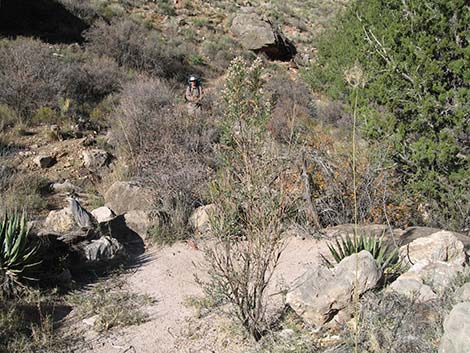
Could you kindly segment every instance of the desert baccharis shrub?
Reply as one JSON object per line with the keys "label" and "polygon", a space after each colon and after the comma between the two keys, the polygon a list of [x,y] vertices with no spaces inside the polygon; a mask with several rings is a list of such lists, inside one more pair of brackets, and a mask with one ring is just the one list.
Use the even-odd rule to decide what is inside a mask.
{"label": "desert baccharis shrub", "polygon": [[205,254],[209,267],[209,279],[203,286],[207,296],[220,305],[227,304],[239,322],[254,339],[259,340],[269,326],[272,318],[266,315],[266,288],[276,267],[283,248],[282,225],[286,218],[290,202],[282,183],[276,182],[290,161],[266,129],[266,124],[270,117],[270,104],[263,93],[262,66],[261,60],[256,60],[250,65],[241,58],[235,58],[228,70],[224,97],[226,105],[224,127],[220,142],[216,147],[221,165],[210,187],[212,201],[218,209],[211,218],[212,231],[217,240],[214,245],[207,248]]}
{"label": "desert baccharis shrub", "polygon": [[353,2],[348,9],[318,41],[318,58],[306,73],[307,80],[314,89],[325,91],[332,97],[349,103],[352,99],[351,88],[344,79],[344,73],[357,63],[362,66],[367,79],[364,88],[359,88],[359,116],[363,133],[368,139],[381,142],[383,148],[391,148],[390,158],[394,163],[405,184],[406,191],[410,193],[426,206],[430,215],[428,225],[441,226],[458,230],[468,228],[470,219],[468,184],[470,180],[470,164],[462,134],[468,134],[470,108],[467,103],[470,91],[466,83],[470,74],[470,66],[463,64],[469,61],[467,28],[470,17],[470,9],[464,0],[448,1],[365,1],[359,0]]}

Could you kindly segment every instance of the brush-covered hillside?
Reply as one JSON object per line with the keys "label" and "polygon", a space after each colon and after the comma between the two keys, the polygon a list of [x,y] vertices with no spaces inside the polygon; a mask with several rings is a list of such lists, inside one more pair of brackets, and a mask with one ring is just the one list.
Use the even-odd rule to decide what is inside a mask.
{"label": "brush-covered hillside", "polygon": [[0,0],[0,352],[327,352],[466,353],[470,345],[469,326],[470,173],[469,42],[470,8],[464,0],[445,1],[313,0],[304,1],[100,0]]}

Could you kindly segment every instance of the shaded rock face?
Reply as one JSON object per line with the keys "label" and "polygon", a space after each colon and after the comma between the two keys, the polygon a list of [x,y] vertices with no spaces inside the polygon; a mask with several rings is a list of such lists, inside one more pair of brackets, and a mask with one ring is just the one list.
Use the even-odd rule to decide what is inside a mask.
{"label": "shaded rock face", "polygon": [[64,6],[57,2],[52,0],[0,0],[0,35],[15,37],[18,36],[27,36],[38,37],[43,40],[50,43],[66,43],[83,42],[82,32],[89,27],[85,22],[68,11]]}
{"label": "shaded rock face", "polygon": [[[341,310],[349,305],[353,299],[356,283],[359,295],[377,286],[383,273],[370,253],[366,251],[361,251],[360,253],[352,255],[343,259],[335,268],[331,269],[324,267],[310,269],[293,284],[292,288],[287,295],[286,302],[291,308],[305,320],[316,327],[321,327],[330,320]],[[357,258],[357,283],[355,273],[356,265],[356,256]]]}
{"label": "shaded rock face", "polygon": [[251,13],[238,14],[233,20],[231,27],[231,32],[235,35],[242,46],[246,49],[252,50],[257,53],[265,53],[269,59],[274,60],[289,61],[296,56],[297,51],[293,43],[286,38],[279,30],[274,28],[270,22],[261,18],[257,14]]}
{"label": "shaded rock face", "polygon": [[438,353],[468,353],[470,348],[470,302],[466,301],[455,305],[446,319],[444,323],[444,336],[442,337]]}

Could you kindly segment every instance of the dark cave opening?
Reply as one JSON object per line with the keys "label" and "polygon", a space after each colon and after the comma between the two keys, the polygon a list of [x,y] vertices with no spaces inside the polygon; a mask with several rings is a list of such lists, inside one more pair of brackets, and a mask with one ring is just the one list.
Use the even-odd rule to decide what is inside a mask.
{"label": "dark cave opening", "polygon": [[87,23],[67,10],[62,4],[52,0],[0,0],[0,36],[8,37],[25,36],[39,38],[44,41],[52,44],[59,43],[81,43],[84,39],[81,33],[89,27]]}

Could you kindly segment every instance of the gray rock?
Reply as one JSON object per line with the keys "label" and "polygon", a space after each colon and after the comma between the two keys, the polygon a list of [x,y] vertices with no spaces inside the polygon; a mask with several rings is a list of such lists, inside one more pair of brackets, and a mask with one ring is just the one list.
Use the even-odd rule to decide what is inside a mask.
{"label": "gray rock", "polygon": [[460,266],[466,262],[466,254],[464,249],[464,245],[452,232],[444,231],[439,231],[427,237],[419,238],[400,248],[400,254],[404,262],[411,265],[415,264],[421,261],[439,261],[450,262]]}
{"label": "gray rock", "polygon": [[441,341],[438,352],[441,353],[470,353],[470,301],[462,302],[455,305],[446,319],[444,323],[444,334]]}
{"label": "gray rock", "polygon": [[234,17],[230,30],[235,35],[242,46],[246,49],[252,50],[256,52],[263,52],[270,58],[276,60],[291,60],[296,54],[296,48],[278,29],[274,29],[270,22],[261,18],[256,13],[241,13]]}
{"label": "gray rock", "polygon": [[69,208],[71,211],[76,224],[79,228],[86,229],[91,229],[96,228],[91,215],[86,209],[82,207],[78,200],[72,197],[67,197],[66,199],[69,205]]}
{"label": "gray rock", "polygon": [[118,215],[121,215],[133,210],[152,211],[154,208],[154,201],[151,190],[141,187],[134,183],[130,182],[123,182],[115,182],[106,192],[104,196],[105,204]]}
{"label": "gray rock", "polygon": [[211,214],[215,211],[216,207],[213,203],[208,205],[200,206],[193,212],[189,219],[189,222],[193,230],[200,234],[205,234],[210,232],[211,230],[210,218]]}
{"label": "gray rock", "polygon": [[52,156],[48,155],[40,155],[36,157],[35,157],[33,161],[39,167],[43,169],[48,168],[52,166],[56,163],[56,159]]}
{"label": "gray rock", "polygon": [[468,301],[470,302],[470,282],[467,282],[458,289],[455,293],[454,297],[457,302],[461,302]]}
{"label": "gray rock", "polygon": [[94,170],[96,170],[107,165],[109,163],[111,155],[106,151],[99,149],[92,149],[90,150],[86,150],[82,152],[83,159],[85,167]]}
{"label": "gray rock", "polygon": [[91,213],[98,223],[106,222],[111,220],[116,216],[112,210],[105,206],[102,206],[91,211]]}
{"label": "gray rock", "polygon": [[447,289],[451,287],[455,281],[459,273],[463,271],[463,266],[448,262],[423,260],[412,266],[409,270],[398,277],[387,289],[387,291],[392,291],[419,302],[424,302],[437,299],[439,294],[443,293]]}
{"label": "gray rock", "polygon": [[81,250],[86,261],[85,265],[93,265],[99,263],[108,262],[113,261],[122,257],[125,253],[124,247],[120,244],[118,240],[108,236],[104,236],[96,240],[93,240],[87,244],[80,244]]}
{"label": "gray rock", "polygon": [[51,188],[54,192],[69,192],[76,191],[77,189],[77,187],[71,183],[69,183],[71,182],[67,180],[62,183],[56,183],[58,182],[52,183]]}
{"label": "gray rock", "polygon": [[[330,269],[323,267],[311,269],[295,281],[290,291],[288,292],[286,300],[287,304],[291,306],[293,310],[311,324],[317,327],[321,327],[335,316],[337,312],[346,307],[352,302],[357,282],[357,291],[360,295],[376,286],[382,276],[382,272],[374,259],[370,253],[362,250],[359,254],[355,254],[345,258],[334,268]],[[355,273],[356,266],[356,258],[357,260],[357,278]]]}
{"label": "gray rock", "polygon": [[418,274],[411,272],[406,272],[398,277],[385,291],[394,292],[416,301],[419,302],[426,302],[438,299],[438,297],[431,287],[423,283],[423,281]]}

